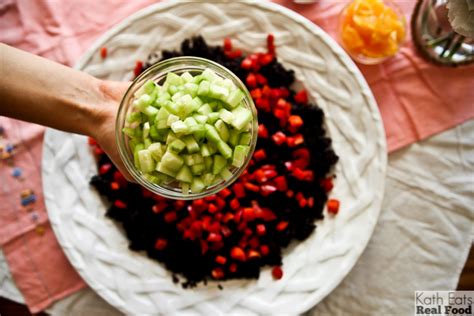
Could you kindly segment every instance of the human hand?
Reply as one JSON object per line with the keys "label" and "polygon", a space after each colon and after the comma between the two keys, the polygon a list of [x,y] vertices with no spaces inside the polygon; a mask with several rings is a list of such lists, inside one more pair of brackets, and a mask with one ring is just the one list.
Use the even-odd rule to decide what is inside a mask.
{"label": "human hand", "polygon": [[90,120],[91,124],[89,131],[90,136],[94,138],[112,161],[129,182],[134,180],[128,172],[120,157],[115,135],[115,124],[116,116],[120,102],[131,82],[98,81],[99,91],[101,91],[103,95],[103,99],[99,101],[94,112],[94,119]]}

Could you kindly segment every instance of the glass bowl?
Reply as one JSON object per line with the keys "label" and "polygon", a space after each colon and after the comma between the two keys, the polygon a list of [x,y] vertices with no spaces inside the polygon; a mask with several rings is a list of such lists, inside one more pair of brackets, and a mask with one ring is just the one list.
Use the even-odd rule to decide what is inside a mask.
{"label": "glass bowl", "polygon": [[[380,63],[393,56],[399,51],[406,37],[406,22],[404,14],[398,6],[391,0],[355,0],[347,4],[341,12],[339,17],[338,38],[339,42],[350,56],[356,61],[362,64],[371,65]],[[388,30],[389,25],[391,18],[384,19],[385,14],[378,15],[373,11],[371,12],[372,7],[368,3],[379,6],[381,2],[386,7],[390,8],[396,16],[393,16],[393,21],[400,24],[400,29],[393,35]],[[356,23],[354,16],[349,15],[350,9],[355,10],[362,14],[357,15],[358,20]],[[376,53],[376,49],[387,49],[388,43],[393,46],[386,52]],[[344,34],[346,23],[353,29]],[[395,35],[394,41],[390,43],[388,38]],[[357,34],[353,33],[352,30],[356,30]],[[352,27],[355,25],[359,26],[356,28]],[[361,7],[367,4],[367,7]]]}
{"label": "glass bowl", "polygon": [[[139,75],[132,83],[125,94],[120,104],[116,119],[116,139],[118,146],[120,156],[127,170],[136,182],[153,192],[166,198],[188,200],[202,198],[216,193],[234,182],[242,173],[246,168],[253,154],[257,140],[258,128],[257,112],[251,96],[245,85],[236,75],[226,68],[212,61],[202,58],[187,56],[168,59],[152,66]],[[253,118],[250,130],[251,136],[251,140],[249,145],[250,149],[242,166],[238,168],[230,166],[229,169],[233,175],[228,179],[207,187],[202,192],[196,193],[190,192],[184,194],[176,181],[166,184],[156,184],[148,180],[140,170],[136,168],[134,164],[133,153],[130,147],[129,141],[129,137],[122,132],[126,122],[126,117],[132,112],[136,111],[132,105],[134,98],[134,94],[147,80],[152,80],[158,84],[162,84],[165,80],[167,73],[172,72],[179,75],[185,72],[195,75],[202,73],[207,68],[212,69],[215,73],[224,79],[229,79],[239,88],[244,92],[244,98],[242,102],[246,108],[250,110]]]}

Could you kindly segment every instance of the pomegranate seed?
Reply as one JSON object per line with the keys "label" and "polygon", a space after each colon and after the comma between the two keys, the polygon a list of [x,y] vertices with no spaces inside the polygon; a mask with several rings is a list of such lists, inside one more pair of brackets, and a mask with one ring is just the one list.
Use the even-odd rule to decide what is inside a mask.
{"label": "pomegranate seed", "polygon": [[262,196],[267,196],[276,191],[277,191],[277,188],[275,186],[271,185],[262,185],[261,188],[260,192]]}
{"label": "pomegranate seed", "polygon": [[196,221],[192,223],[190,228],[192,232],[196,234],[200,234],[202,232],[203,226],[202,222],[200,221]]}
{"label": "pomegranate seed", "polygon": [[304,143],[304,138],[302,134],[298,134],[294,136],[295,141],[294,142],[295,146],[297,146]]}
{"label": "pomegranate seed", "polygon": [[120,189],[120,185],[116,182],[111,182],[110,185],[111,189],[114,190],[118,190]]}
{"label": "pomegranate seed", "polygon": [[214,222],[209,228],[210,231],[216,233],[220,232],[221,226],[219,222]]}
{"label": "pomegranate seed", "polygon": [[271,46],[274,45],[274,35],[270,33],[270,34],[267,35],[267,46]]}
{"label": "pomegranate seed", "polygon": [[214,279],[220,279],[224,278],[224,271],[220,268],[216,268],[212,270],[211,274]]}
{"label": "pomegranate seed", "polygon": [[258,191],[260,190],[258,186],[248,182],[244,184],[245,188],[250,191],[256,192],[260,192]]}
{"label": "pomegranate seed", "polygon": [[104,154],[104,152],[100,147],[96,147],[95,149],[94,147],[94,153],[96,156],[100,156],[100,155]]}
{"label": "pomegranate seed", "polygon": [[260,60],[260,64],[264,66],[269,64],[273,61],[274,57],[273,54],[269,53],[265,54],[264,54]]}
{"label": "pomegranate seed", "polygon": [[226,204],[225,200],[219,197],[217,197],[215,201],[215,203],[218,209],[221,210],[226,206]]}
{"label": "pomegranate seed", "polygon": [[[202,198],[207,202],[213,202],[216,198],[217,197],[214,193],[214,195],[212,195]],[[179,200],[177,201],[181,201],[183,200]]]}
{"label": "pomegranate seed", "polygon": [[216,260],[215,258],[216,263],[223,265],[227,262],[227,259],[223,256],[220,255],[216,256]]}
{"label": "pomegranate seed", "polygon": [[275,144],[279,145],[283,144],[286,140],[286,135],[282,132],[280,131],[272,135],[272,140],[273,140]]}
{"label": "pomegranate seed", "polygon": [[158,250],[162,250],[166,248],[167,244],[167,240],[159,238],[160,239],[157,239],[154,247]]}
{"label": "pomegranate seed", "polygon": [[253,99],[257,99],[262,97],[261,89],[257,88],[252,90],[251,89],[250,93]]}
{"label": "pomegranate seed", "polygon": [[231,213],[226,213],[223,219],[224,224],[225,223],[228,223],[229,221],[234,219],[234,215]]}
{"label": "pomegranate seed", "polygon": [[242,51],[240,49],[236,49],[238,50],[230,51],[225,52],[225,54],[228,58],[232,59],[237,58],[242,56]]}
{"label": "pomegranate seed", "polygon": [[301,117],[297,115],[291,115],[288,120],[292,132],[296,132],[297,129],[303,125],[303,121]]}
{"label": "pomegranate seed", "polygon": [[229,270],[231,273],[235,273],[237,270],[237,264],[233,263],[229,266]]}
{"label": "pomegranate seed", "polygon": [[265,98],[269,98],[271,94],[271,90],[272,90],[268,85],[264,85],[262,89],[262,96]]}
{"label": "pomegranate seed", "polygon": [[278,223],[276,227],[277,232],[278,231],[282,231],[285,230],[288,226],[288,222],[286,221],[282,221]]}
{"label": "pomegranate seed", "polygon": [[200,240],[201,252],[202,256],[203,255],[208,251],[209,247],[207,243],[208,242],[203,241],[205,240]]}
{"label": "pomegranate seed", "polygon": [[258,251],[254,250],[249,250],[247,256],[250,259],[256,259],[261,257],[261,255]]}
{"label": "pomegranate seed", "polygon": [[93,146],[97,145],[97,141],[93,138],[92,137],[88,137],[88,144],[92,146]]}
{"label": "pomegranate seed", "polygon": [[238,209],[240,206],[240,204],[237,198],[235,198],[231,200],[229,204],[229,207],[234,210]]}
{"label": "pomegranate seed", "polygon": [[274,179],[275,184],[278,190],[281,191],[286,191],[288,188],[287,184],[287,180],[286,180],[285,176],[278,176],[278,177]]}
{"label": "pomegranate seed", "polygon": [[235,260],[241,261],[245,261],[245,254],[241,247],[233,247],[231,250],[230,256]]}
{"label": "pomegranate seed", "polygon": [[102,47],[100,50],[100,55],[102,59],[105,59],[107,56],[107,49],[106,47]]}
{"label": "pomegranate seed", "polygon": [[226,198],[230,195],[231,195],[232,191],[231,193],[230,189],[226,188],[223,189],[217,194],[221,197],[225,199]]}
{"label": "pomegranate seed", "polygon": [[115,200],[114,205],[114,206],[118,208],[123,209],[127,208],[127,206],[123,201],[119,200]]}
{"label": "pomegranate seed", "polygon": [[275,170],[271,169],[269,170],[264,170],[264,172],[265,176],[269,179],[271,179],[277,176],[278,174]]}
{"label": "pomegranate seed", "polygon": [[260,74],[256,74],[257,82],[257,83],[261,85],[265,85],[267,84],[267,80],[264,76]]}
{"label": "pomegranate seed", "polygon": [[218,210],[218,209],[215,204],[210,203],[208,207],[208,212],[212,214],[216,213]]}
{"label": "pomegranate seed", "polygon": [[259,161],[265,159],[266,157],[266,153],[264,149],[260,149],[256,151],[255,150],[254,156],[253,156],[255,160]]}
{"label": "pomegranate seed", "polygon": [[248,70],[250,70],[252,67],[252,61],[248,58],[244,58],[246,59],[242,60],[241,67],[242,68]]}
{"label": "pomegranate seed", "polygon": [[242,210],[238,210],[240,211],[237,211],[234,217],[234,221],[237,223],[239,223],[241,220],[243,211]]}
{"label": "pomegranate seed", "polygon": [[216,222],[217,221],[221,221],[223,217],[223,214],[221,213],[219,213],[215,215]]}
{"label": "pomegranate seed", "polygon": [[294,191],[290,190],[288,190],[286,194],[286,195],[288,198],[292,198],[294,195]]}
{"label": "pomegranate seed", "polygon": [[160,213],[167,208],[167,207],[166,203],[159,203],[152,206],[152,211],[156,214]]}
{"label": "pomegranate seed", "polygon": [[225,38],[223,43],[224,51],[231,51],[232,49],[232,43],[230,38]]}
{"label": "pomegranate seed", "polygon": [[177,216],[175,212],[173,211],[171,212],[169,212],[165,214],[164,218],[165,222],[169,223],[174,222],[177,218]]}
{"label": "pomegranate seed", "polygon": [[233,187],[234,194],[237,198],[241,198],[245,196],[245,190],[244,185],[243,185],[240,183],[235,183]]}
{"label": "pomegranate seed", "polygon": [[283,276],[283,271],[280,266],[275,266],[272,270],[272,275],[274,279],[278,280],[282,278]]}
{"label": "pomegranate seed", "polygon": [[266,228],[264,224],[258,224],[256,227],[256,231],[258,235],[263,236],[261,235],[265,235],[266,231]]}
{"label": "pomegranate seed", "polygon": [[261,210],[263,211],[262,219],[265,221],[272,221],[276,219],[277,218],[275,214],[270,210],[266,208],[265,208]]}
{"label": "pomegranate seed", "polygon": [[269,100],[266,98],[262,98],[264,97],[256,99],[255,104],[258,109],[263,111],[266,112],[270,112],[271,108]]}
{"label": "pomegranate seed", "polygon": [[306,148],[299,148],[301,149],[297,149],[292,152],[292,156],[297,159],[307,160],[307,162],[310,158],[310,153],[308,149]]}
{"label": "pomegranate seed", "polygon": [[104,163],[106,164],[101,165],[99,169],[99,174],[102,175],[103,175],[109,172],[112,168],[112,164],[108,163]]}
{"label": "pomegranate seed", "polygon": [[117,171],[115,171],[113,175],[113,177],[114,181],[118,183],[121,187],[126,186],[128,182],[127,181],[124,176],[123,176],[121,172]]}
{"label": "pomegranate seed", "polygon": [[211,232],[208,237],[207,240],[207,241],[212,242],[218,242],[222,241],[222,236],[219,234],[213,233]]}
{"label": "pomegranate seed", "polygon": [[268,136],[268,131],[266,127],[264,126],[266,125],[260,124],[258,128],[258,137],[263,138],[268,138],[269,134]]}
{"label": "pomegranate seed", "polygon": [[298,203],[300,204],[298,205],[302,208],[305,208],[307,205],[307,201],[306,199],[301,199]]}
{"label": "pomegranate seed", "polygon": [[307,200],[308,204],[308,207],[311,208],[314,206],[314,199],[313,197],[309,197]]}
{"label": "pomegranate seed", "polygon": [[254,237],[250,239],[248,243],[251,248],[256,249],[259,247],[260,243],[259,239],[256,237]]}
{"label": "pomegranate seed", "polygon": [[253,221],[255,218],[255,213],[253,208],[251,207],[247,207],[243,209],[243,211],[242,216],[244,221]]}
{"label": "pomegranate seed", "polygon": [[249,227],[245,228],[244,233],[245,235],[250,236],[254,233],[253,232],[250,228],[247,228]]}
{"label": "pomegranate seed", "polygon": [[321,179],[320,183],[323,188],[324,189],[326,193],[331,191],[333,188],[333,183],[332,178],[326,178],[322,180]]}
{"label": "pomegranate seed", "polygon": [[143,62],[139,60],[137,60],[135,65],[134,72],[135,77],[136,77],[141,73],[143,66]]}
{"label": "pomegranate seed", "polygon": [[[221,232],[223,236],[224,234],[224,237],[229,237],[232,233],[232,232],[228,227],[224,226],[221,228]],[[232,215],[231,213],[230,215]]]}
{"label": "pomegranate seed", "polygon": [[268,246],[266,245],[262,245],[260,248],[260,250],[262,254],[263,255],[265,256],[269,254],[270,252],[270,250]]}
{"label": "pomegranate seed", "polygon": [[328,211],[329,213],[335,215],[337,214],[339,210],[340,202],[338,200],[334,199],[330,199],[327,201],[327,205]]}
{"label": "pomegranate seed", "polygon": [[308,103],[308,98],[306,90],[302,90],[295,94],[294,99],[297,103],[304,104],[304,105]]}
{"label": "pomegranate seed", "polygon": [[246,81],[247,85],[251,88],[255,88],[257,84],[257,80],[255,75],[251,73],[247,76]]}

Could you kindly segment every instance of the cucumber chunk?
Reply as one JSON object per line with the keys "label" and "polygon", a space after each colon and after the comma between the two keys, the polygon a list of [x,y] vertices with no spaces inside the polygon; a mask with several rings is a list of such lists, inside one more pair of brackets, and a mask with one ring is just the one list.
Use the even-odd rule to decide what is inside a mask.
{"label": "cucumber chunk", "polygon": [[176,178],[179,182],[180,181],[188,183],[191,183],[193,179],[193,176],[189,167],[185,165],[179,170],[179,171],[176,176]]}
{"label": "cucumber chunk", "polygon": [[249,150],[249,146],[239,145],[235,147],[233,155],[232,165],[238,168],[242,166],[244,163]]}

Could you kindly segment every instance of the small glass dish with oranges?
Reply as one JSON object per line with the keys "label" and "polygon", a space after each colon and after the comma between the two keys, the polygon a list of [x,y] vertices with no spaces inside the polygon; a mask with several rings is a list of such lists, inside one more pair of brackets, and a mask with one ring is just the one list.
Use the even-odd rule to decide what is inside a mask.
{"label": "small glass dish with oranges", "polygon": [[341,12],[339,24],[339,39],[342,45],[353,59],[363,64],[377,64],[394,55],[398,52],[405,38],[406,32],[406,22],[403,14],[399,8],[390,0],[354,0],[347,5]]}

